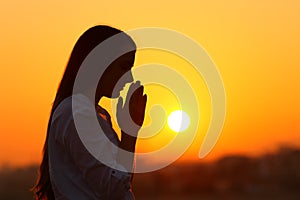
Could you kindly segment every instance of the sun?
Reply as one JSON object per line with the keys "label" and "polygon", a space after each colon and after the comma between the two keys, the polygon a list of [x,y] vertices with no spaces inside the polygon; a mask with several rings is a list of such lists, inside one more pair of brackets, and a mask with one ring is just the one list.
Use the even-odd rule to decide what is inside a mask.
{"label": "sun", "polygon": [[177,111],[173,111],[168,117],[168,124],[171,129],[175,132],[182,132],[186,130],[189,127],[190,123],[190,118],[188,114],[182,110],[175,110]]}

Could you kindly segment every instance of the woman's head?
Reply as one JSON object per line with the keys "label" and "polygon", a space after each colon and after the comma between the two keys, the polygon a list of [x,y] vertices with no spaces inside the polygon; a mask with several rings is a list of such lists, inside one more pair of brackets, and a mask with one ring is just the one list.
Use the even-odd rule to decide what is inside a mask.
{"label": "woman's head", "polygon": [[[49,173],[48,152],[48,138],[52,117],[54,111],[61,101],[72,95],[75,79],[82,63],[89,53],[99,44],[105,40],[117,34],[122,34],[123,38],[125,38],[125,45],[133,45],[135,50],[135,45],[132,39],[126,34],[120,30],[109,26],[99,25],[100,26],[95,26],[87,30],[77,41],[73,49],[62,79],[56,94],[48,124],[48,129],[43,151],[43,158],[40,167],[39,176],[36,184],[33,189],[34,189],[37,199],[54,199],[53,193],[50,181]],[[130,70],[133,64],[134,60],[135,51],[131,51],[123,55],[111,63],[99,79],[100,80],[97,87],[95,96],[96,104],[100,100],[101,96],[114,97],[118,96],[112,94],[114,89],[120,85],[119,82],[116,86],[116,82],[127,72],[129,72],[124,80],[127,82],[132,82],[132,76]],[[116,46],[111,46],[111,48],[121,48],[124,43]],[[87,90],[90,88],[84,88]]]}
{"label": "woman's head", "polygon": [[[125,33],[118,29],[108,26],[98,25],[100,26],[95,26],[87,30],[78,40],[73,49],[63,77],[56,95],[59,97],[59,102],[63,99],[71,95],[73,91],[74,84],[77,74],[82,63],[89,53],[98,45],[105,40],[115,35],[119,34],[122,39],[120,43],[110,46],[111,49],[117,49],[122,48],[125,46],[131,46],[131,49],[135,49],[135,44],[131,38]],[[115,86],[117,80],[116,79],[120,78],[120,74],[123,69],[130,67],[127,71],[132,67],[134,60],[135,51],[133,52],[129,52],[123,55],[119,58],[112,62],[107,68],[100,79],[100,76],[96,94],[96,104],[101,96],[116,97],[112,95],[112,88],[114,88],[110,86]],[[96,87],[92,85],[86,85],[86,88],[83,88],[83,90],[88,90],[87,86],[88,87]]]}

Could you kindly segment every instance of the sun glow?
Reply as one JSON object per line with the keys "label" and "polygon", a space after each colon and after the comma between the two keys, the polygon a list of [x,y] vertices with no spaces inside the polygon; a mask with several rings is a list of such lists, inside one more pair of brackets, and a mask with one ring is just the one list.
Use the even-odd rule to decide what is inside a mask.
{"label": "sun glow", "polygon": [[168,124],[171,129],[175,132],[182,132],[186,130],[189,127],[190,123],[190,118],[188,114],[182,110],[176,110],[171,113],[168,118]]}

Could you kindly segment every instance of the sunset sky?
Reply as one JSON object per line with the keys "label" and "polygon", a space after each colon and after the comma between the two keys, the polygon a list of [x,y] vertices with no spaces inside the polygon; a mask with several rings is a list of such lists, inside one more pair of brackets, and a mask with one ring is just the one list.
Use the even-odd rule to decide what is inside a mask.
{"label": "sunset sky", "polygon": [[[4,164],[21,165],[40,161],[50,110],[56,91],[72,49],[79,36],[90,27],[99,24],[105,24],[124,30],[145,27],[160,27],[176,30],[194,39],[206,50],[215,63],[222,77],[226,92],[227,110],[224,128],[214,149],[205,159],[210,160],[224,155],[236,153],[240,154],[255,155],[271,151],[281,145],[289,144],[300,146],[300,57],[300,13],[300,0],[286,0],[247,1],[239,0],[226,1],[216,0],[208,1],[196,0],[178,1],[164,0],[140,1],[136,0],[124,1],[41,1],[35,0],[21,1],[11,0],[0,2],[1,27],[0,48],[1,59],[0,88],[2,93],[0,101],[0,135],[0,166]],[[199,85],[193,89],[199,90],[201,118],[199,132],[193,144],[183,156],[182,160],[199,160],[198,153],[209,122],[210,110],[209,94],[199,76]],[[195,82],[193,73],[186,70],[188,64],[170,54],[154,51],[137,52],[136,68],[145,63],[158,62],[166,64],[181,72],[188,81]],[[148,108],[157,103],[170,106],[166,109],[167,114],[177,108],[170,94],[150,85],[145,87],[149,99]],[[138,141],[138,151],[143,152],[152,151],[168,142],[176,134],[166,127],[152,141]],[[103,105],[109,105],[108,100],[104,100]],[[148,114],[146,122],[151,121]]]}

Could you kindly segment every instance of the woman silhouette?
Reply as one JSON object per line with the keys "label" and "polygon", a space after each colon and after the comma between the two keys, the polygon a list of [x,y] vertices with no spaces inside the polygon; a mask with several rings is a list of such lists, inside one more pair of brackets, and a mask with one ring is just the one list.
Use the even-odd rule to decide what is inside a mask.
{"label": "woman silhouette", "polygon": [[[46,138],[43,150],[43,156],[36,185],[34,187],[35,195],[36,199],[78,199],[82,200],[87,199],[134,199],[131,189],[133,154],[135,151],[136,140],[139,129],[130,129],[129,119],[132,119],[140,128],[143,123],[147,96],[143,94],[143,87],[139,82],[131,83],[128,93],[131,93],[130,98],[126,98],[125,104],[129,110],[127,113],[123,105],[123,99],[119,97],[119,93],[126,83],[134,82],[131,72],[135,57],[135,43],[129,36],[120,30],[107,26],[95,26],[86,31],[78,40],[73,49],[54,101],[49,119]],[[122,55],[112,62],[105,70],[99,80],[93,100],[89,95],[92,87],[87,84],[79,93],[74,93],[73,89],[77,74],[84,60],[91,51],[99,44],[109,38],[120,33],[126,40],[118,45],[109,48],[122,48],[122,45],[129,46],[134,50],[126,53]],[[112,161],[117,165],[126,169],[125,172],[113,167],[105,165],[93,156],[86,148],[79,136],[74,121],[74,113],[79,117],[89,120],[88,111],[90,104],[97,113],[96,118],[101,126],[104,133],[97,133],[97,138],[99,149],[103,149],[102,156],[106,157]],[[113,129],[111,123],[110,116],[106,110],[98,105],[99,102],[102,97],[115,98],[119,98],[117,109],[117,120],[121,130],[121,140],[119,140],[116,133]],[[80,129],[81,133],[89,133],[97,131],[93,126],[87,126]],[[117,147],[127,151],[134,152],[131,154],[125,154],[120,151],[114,151],[110,145],[116,145]],[[105,136],[110,140],[105,140]]]}

